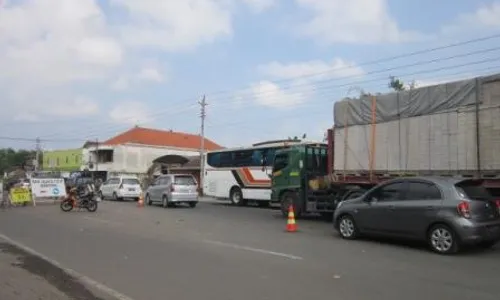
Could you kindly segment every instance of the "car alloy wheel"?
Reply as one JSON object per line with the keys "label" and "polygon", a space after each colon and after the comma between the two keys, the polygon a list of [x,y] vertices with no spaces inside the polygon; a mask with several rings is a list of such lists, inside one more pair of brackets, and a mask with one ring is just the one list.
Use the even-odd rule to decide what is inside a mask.
{"label": "car alloy wheel", "polygon": [[356,226],[353,219],[350,216],[346,215],[347,216],[343,216],[339,222],[339,231],[342,237],[346,239],[352,239],[356,238],[357,232]]}
{"label": "car alloy wheel", "polygon": [[429,239],[429,243],[432,249],[436,252],[442,254],[449,254],[458,252],[458,241],[456,240],[454,232],[447,226],[439,224],[433,227],[430,231],[428,239]]}

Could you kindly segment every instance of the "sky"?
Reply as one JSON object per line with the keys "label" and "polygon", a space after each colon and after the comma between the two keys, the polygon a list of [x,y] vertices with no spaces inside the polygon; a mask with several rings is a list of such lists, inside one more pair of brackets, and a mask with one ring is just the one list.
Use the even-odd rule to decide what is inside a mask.
{"label": "sky", "polygon": [[260,141],[306,135],[307,139],[322,140],[326,130],[333,125],[333,103],[345,97],[357,97],[361,91],[388,93],[388,77],[394,76],[421,86],[500,72],[500,1],[440,0],[181,0],[0,0],[0,147],[34,148],[36,138],[40,138],[44,149],[62,149],[82,146],[85,140],[105,140],[136,125],[140,126],[200,134],[200,99],[207,97],[205,136],[226,147],[247,145]]}

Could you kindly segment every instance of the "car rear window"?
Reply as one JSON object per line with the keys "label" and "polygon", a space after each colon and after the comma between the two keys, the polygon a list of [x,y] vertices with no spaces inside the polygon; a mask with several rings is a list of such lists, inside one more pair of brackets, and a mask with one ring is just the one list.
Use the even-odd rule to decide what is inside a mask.
{"label": "car rear window", "polygon": [[174,180],[174,184],[179,185],[196,185],[196,183],[193,177],[191,176],[175,176]]}
{"label": "car rear window", "polygon": [[456,187],[458,191],[458,192],[471,199],[476,200],[492,200],[492,196],[488,190],[482,186],[480,185],[469,185],[465,184],[467,185],[460,185]]}
{"label": "car rear window", "polygon": [[123,179],[122,183],[124,184],[131,185],[139,185],[139,181],[137,179],[133,179],[133,178],[131,179]]}

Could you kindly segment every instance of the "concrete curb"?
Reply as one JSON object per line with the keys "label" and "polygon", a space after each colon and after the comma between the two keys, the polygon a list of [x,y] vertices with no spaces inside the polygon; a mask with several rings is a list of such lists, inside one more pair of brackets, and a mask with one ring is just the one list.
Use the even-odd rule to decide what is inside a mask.
{"label": "concrete curb", "polygon": [[104,294],[108,296],[117,300],[135,300],[113,289],[90,278],[72,269],[64,267],[58,262],[40,253],[21,243],[16,241],[1,233],[0,234],[0,238],[6,242],[26,252],[43,260],[64,271],[65,273],[79,281],[86,286],[95,289]]}

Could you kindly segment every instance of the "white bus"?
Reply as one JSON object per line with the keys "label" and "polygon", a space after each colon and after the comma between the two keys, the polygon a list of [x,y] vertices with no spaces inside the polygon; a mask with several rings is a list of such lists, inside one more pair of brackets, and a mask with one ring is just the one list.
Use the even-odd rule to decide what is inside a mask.
{"label": "white bus", "polygon": [[205,159],[205,170],[203,186],[204,195],[220,199],[229,199],[233,205],[245,206],[249,200],[257,202],[261,206],[265,206],[269,205],[271,198],[271,181],[270,176],[274,159],[275,151],[292,145],[303,144],[317,144],[317,142],[305,142],[298,140],[278,140],[259,143],[253,145],[249,147],[226,149],[208,152]]}

